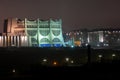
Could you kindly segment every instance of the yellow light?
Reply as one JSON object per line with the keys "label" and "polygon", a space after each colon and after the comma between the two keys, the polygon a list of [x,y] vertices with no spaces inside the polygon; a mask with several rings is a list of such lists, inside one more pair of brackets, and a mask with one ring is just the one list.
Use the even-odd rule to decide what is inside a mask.
{"label": "yellow light", "polygon": [[81,45],[81,41],[76,41],[74,43],[76,46],[80,46]]}

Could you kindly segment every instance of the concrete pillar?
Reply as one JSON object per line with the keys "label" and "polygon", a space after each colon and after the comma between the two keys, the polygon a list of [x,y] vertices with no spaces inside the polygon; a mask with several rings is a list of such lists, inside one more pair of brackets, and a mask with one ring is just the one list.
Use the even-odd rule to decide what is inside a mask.
{"label": "concrete pillar", "polygon": [[14,36],[14,44],[16,47],[16,36]]}
{"label": "concrete pillar", "polygon": [[24,40],[25,43],[26,48],[28,45],[28,38],[29,37],[25,36],[25,42]]}
{"label": "concrete pillar", "polygon": [[1,36],[1,42],[3,48],[3,36]]}
{"label": "concrete pillar", "polygon": [[19,47],[19,37],[18,35],[16,41],[17,47]]}
{"label": "concrete pillar", "polygon": [[4,38],[4,46],[7,47],[7,40],[5,35]]}
{"label": "concrete pillar", "polygon": [[2,42],[1,44],[2,40],[2,37],[0,35],[0,47],[2,47]]}
{"label": "concrete pillar", "polygon": [[13,46],[13,36],[11,36],[11,46]]}

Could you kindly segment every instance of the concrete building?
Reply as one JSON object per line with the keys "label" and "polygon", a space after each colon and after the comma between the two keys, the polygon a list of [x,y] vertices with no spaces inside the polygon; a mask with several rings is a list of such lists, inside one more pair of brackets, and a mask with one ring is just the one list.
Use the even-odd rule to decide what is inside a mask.
{"label": "concrete building", "polygon": [[51,20],[53,19],[47,20],[39,20],[41,19],[33,20],[29,20],[26,18],[22,20],[21,19],[13,18],[8,18],[10,19],[6,19],[4,23],[4,35],[3,33],[0,37],[0,46],[4,46],[5,47],[9,46],[26,47],[33,47],[31,46],[38,47],[56,47],[65,46],[62,33],[62,22],[61,18],[60,20]]}

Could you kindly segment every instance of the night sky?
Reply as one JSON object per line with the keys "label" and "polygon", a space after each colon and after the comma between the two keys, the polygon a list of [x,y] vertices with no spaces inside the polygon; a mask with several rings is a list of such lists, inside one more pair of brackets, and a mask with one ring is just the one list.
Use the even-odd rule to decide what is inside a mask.
{"label": "night sky", "polygon": [[116,28],[120,27],[120,0],[0,0],[0,32],[2,32],[3,26],[3,20],[7,18],[11,17],[25,18],[38,19],[36,18],[44,19],[46,19],[45,20],[50,18],[55,19],[62,19],[63,23],[62,26],[64,31],[68,31],[76,29],[86,28],[90,29],[97,28],[102,28],[102,26],[110,27],[111,26],[115,28]]}

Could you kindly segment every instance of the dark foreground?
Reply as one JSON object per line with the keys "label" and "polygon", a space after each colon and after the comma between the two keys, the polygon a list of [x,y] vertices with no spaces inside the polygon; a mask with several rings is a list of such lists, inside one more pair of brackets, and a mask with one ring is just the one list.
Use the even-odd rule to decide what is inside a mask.
{"label": "dark foreground", "polygon": [[[107,79],[107,80],[111,79],[116,80],[114,79],[119,78],[120,72],[120,58],[119,53],[120,51],[108,50],[91,50],[91,56],[90,54],[91,60],[92,61],[87,61],[88,59],[86,61],[86,57],[88,57],[88,53],[87,49],[41,49],[33,48],[35,49],[29,48],[22,48],[18,49],[14,48],[1,48],[0,51],[0,80],[11,79],[16,79],[16,80],[20,79],[24,80],[29,79],[42,79],[44,80],[49,79],[49,80],[53,79],[57,80],[64,79],[75,79],[73,80],[79,79],[83,79],[83,80],[87,79],[91,80],[92,79]],[[66,64],[63,65],[65,56],[66,57],[70,57],[70,59],[74,60],[74,64],[70,65]],[[49,65],[45,65],[41,64],[41,60],[46,57],[49,61]],[[58,61],[59,64],[61,62],[62,65],[52,65],[52,63],[54,60]],[[98,57],[99,53],[100,54],[104,56],[100,59]],[[114,58],[110,55],[114,53],[116,55]],[[80,61],[78,60],[81,59]],[[80,65],[81,64],[83,65]]]}
{"label": "dark foreground", "polygon": [[[54,67],[50,67],[35,65],[27,66],[23,65],[23,66],[21,65],[12,67],[8,66],[10,67],[2,66],[0,68],[0,79],[20,79],[24,80],[29,79],[44,79],[42,80],[49,79],[72,79],[70,78],[75,79],[114,79],[119,78],[120,72],[120,63],[119,63],[114,62],[109,64],[103,63],[96,63],[88,65],[87,64],[83,66],[79,67],[75,66],[77,67],[70,66],[72,67],[65,66],[59,67],[61,66],[57,67],[58,66]],[[15,72],[12,70],[15,69]]]}

